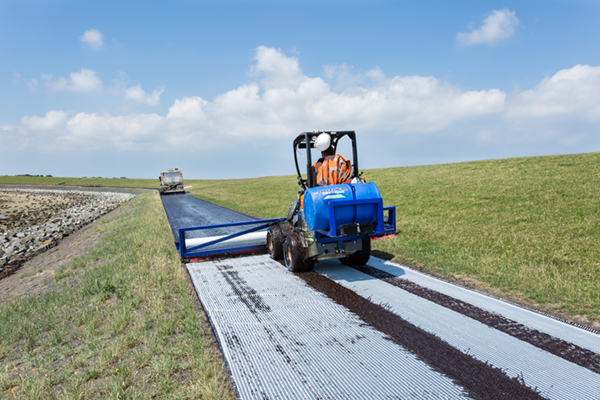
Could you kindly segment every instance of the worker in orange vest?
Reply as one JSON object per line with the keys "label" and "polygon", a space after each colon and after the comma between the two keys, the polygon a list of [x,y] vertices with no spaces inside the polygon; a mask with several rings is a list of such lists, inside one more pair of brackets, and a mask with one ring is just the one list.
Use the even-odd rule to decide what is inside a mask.
{"label": "worker in orange vest", "polygon": [[352,171],[352,167],[350,161],[338,154],[335,154],[331,144],[331,139],[330,135],[326,133],[321,133],[316,139],[314,143],[314,147],[321,151],[322,158],[313,164],[314,172],[316,176],[316,183],[320,186],[341,184],[350,182]]}

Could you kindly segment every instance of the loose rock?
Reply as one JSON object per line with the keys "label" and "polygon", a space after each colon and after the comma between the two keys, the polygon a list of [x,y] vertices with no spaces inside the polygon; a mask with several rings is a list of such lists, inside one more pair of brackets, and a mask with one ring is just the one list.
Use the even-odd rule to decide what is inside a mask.
{"label": "loose rock", "polygon": [[[99,192],[26,189],[0,189],[0,194],[16,194],[44,198],[52,197],[61,198],[56,202],[49,202],[43,203],[42,211],[33,213],[19,212],[2,220],[1,229],[6,232],[0,233],[0,277],[4,276],[3,271],[7,266],[17,265],[54,246],[64,237],[86,225],[136,196],[131,194],[106,192]],[[60,202],[68,208],[63,209],[55,205]]]}

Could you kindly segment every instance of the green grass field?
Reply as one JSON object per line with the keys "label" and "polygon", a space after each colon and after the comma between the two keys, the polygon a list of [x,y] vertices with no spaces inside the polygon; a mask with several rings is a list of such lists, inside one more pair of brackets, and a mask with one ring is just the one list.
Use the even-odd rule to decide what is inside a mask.
{"label": "green grass field", "polygon": [[98,229],[105,235],[101,244],[87,256],[74,259],[69,267],[53,277],[56,282],[66,282],[66,277],[78,277],[77,285],[7,302],[0,305],[0,391],[3,398],[44,399],[94,399],[98,398],[129,399],[163,398],[184,399],[232,399],[236,397],[228,381],[228,376],[203,314],[194,302],[185,272],[179,261],[158,193],[142,193],[124,206],[122,212],[96,222]]}
{"label": "green grass field", "polygon": [[[565,315],[577,321],[600,327],[600,224],[598,197],[600,193],[600,153],[505,159],[438,165],[367,170],[363,174],[367,180],[377,182],[386,205],[397,206],[398,237],[373,242],[374,249],[381,255],[448,279],[458,281],[551,312]],[[285,216],[298,188],[295,176],[275,176],[263,178],[224,180],[184,180],[190,194],[258,217],[278,217]],[[158,187],[158,180],[138,180],[116,179],[129,184],[140,181],[140,187]],[[0,183],[6,183],[9,178],[16,183],[25,183],[21,177],[0,177]],[[57,178],[38,178],[40,183],[51,183],[44,180]]]}

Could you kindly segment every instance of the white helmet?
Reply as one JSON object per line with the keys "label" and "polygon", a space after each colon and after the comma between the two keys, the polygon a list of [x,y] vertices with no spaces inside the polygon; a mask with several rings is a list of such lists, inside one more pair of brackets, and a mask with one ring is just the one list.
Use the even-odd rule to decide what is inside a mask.
{"label": "white helmet", "polygon": [[331,139],[330,135],[326,133],[321,133],[316,139],[314,143],[314,147],[315,147],[320,151],[322,152],[329,148],[329,147],[331,143]]}

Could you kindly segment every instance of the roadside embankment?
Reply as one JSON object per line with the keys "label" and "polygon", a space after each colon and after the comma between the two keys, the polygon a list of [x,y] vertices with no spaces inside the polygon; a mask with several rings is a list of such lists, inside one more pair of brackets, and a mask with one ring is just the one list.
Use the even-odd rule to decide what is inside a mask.
{"label": "roadside embankment", "polygon": [[12,275],[0,280],[0,392],[3,397],[29,399],[163,398],[184,399],[234,399],[235,395],[208,323],[190,288],[186,271],[181,267],[158,192],[143,192],[116,210],[66,237],[59,245],[27,262]]}
{"label": "roadside embankment", "polygon": [[26,189],[0,189],[0,279],[10,271],[17,269],[20,264],[56,245],[61,239],[114,209],[135,196],[131,194],[121,193],[102,192]]}

